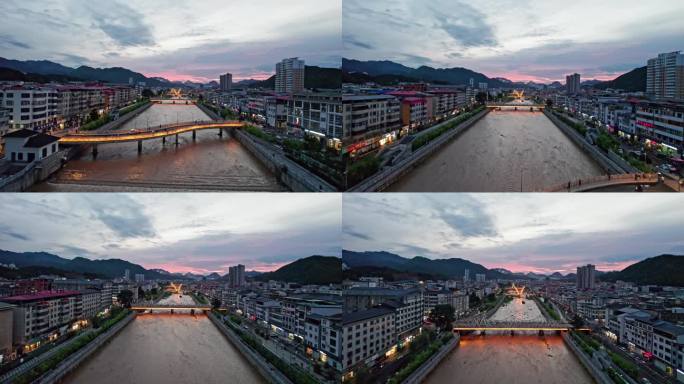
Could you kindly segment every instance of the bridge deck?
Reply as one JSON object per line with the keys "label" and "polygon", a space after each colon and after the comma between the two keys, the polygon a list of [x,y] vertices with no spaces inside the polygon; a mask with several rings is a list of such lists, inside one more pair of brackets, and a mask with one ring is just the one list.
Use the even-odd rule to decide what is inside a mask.
{"label": "bridge deck", "polygon": [[208,129],[233,128],[241,128],[246,124],[239,121],[226,121],[224,122],[207,122],[179,124],[173,124],[147,130],[140,130],[116,132],[116,131],[92,133],[70,134],[60,138],[59,142],[63,144],[98,144],[137,141],[146,140],[165,137],[192,131]]}
{"label": "bridge deck", "polygon": [[133,310],[186,310],[190,309],[199,310],[210,310],[212,307],[209,305],[132,305],[131,308]]}
{"label": "bridge deck", "polygon": [[621,175],[604,175],[580,180],[576,180],[569,183],[564,183],[543,189],[542,192],[582,192],[611,186],[626,185],[654,185],[659,182],[659,178],[657,174],[623,174]]}
{"label": "bridge deck", "polygon": [[484,331],[488,330],[509,331],[566,331],[574,328],[571,324],[560,322],[517,322],[495,321],[469,321],[465,322],[455,322],[453,325],[453,330],[458,331]]}

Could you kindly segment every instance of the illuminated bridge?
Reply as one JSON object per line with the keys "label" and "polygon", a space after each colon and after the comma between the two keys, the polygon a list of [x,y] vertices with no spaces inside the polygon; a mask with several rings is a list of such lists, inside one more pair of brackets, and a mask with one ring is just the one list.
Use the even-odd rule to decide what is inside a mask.
{"label": "illuminated bridge", "polygon": [[642,174],[603,175],[584,179],[571,181],[546,188],[541,191],[545,192],[584,192],[612,186],[636,185],[656,185],[661,181],[658,174],[650,173]]}
{"label": "illuminated bridge", "polygon": [[163,125],[154,128],[125,131],[117,131],[86,133],[69,134],[64,136],[59,139],[60,144],[93,144],[93,153],[97,155],[97,144],[104,144],[138,141],[138,153],[142,152],[142,141],[161,138],[165,142],[167,136],[175,136],[175,144],[178,145],[178,135],[187,132],[192,132],[192,139],[196,140],[196,130],[217,129],[221,137],[225,128],[242,128],[245,124],[239,121],[226,121],[220,122],[213,121],[209,122],[199,122]]}
{"label": "illuminated bridge", "polygon": [[547,331],[551,332],[556,331],[567,331],[575,328],[571,324],[563,322],[551,322],[543,321],[535,322],[523,321],[519,322],[511,321],[493,321],[489,320],[479,321],[467,320],[465,321],[458,321],[453,323],[453,330],[456,331],[506,331],[504,332],[527,331],[542,332]]}
{"label": "illuminated bridge", "polygon": [[200,311],[208,311],[213,308],[209,305],[193,304],[189,305],[177,304],[170,305],[158,304],[133,304],[131,307],[132,310],[141,311],[149,310],[152,311],[170,311],[172,312],[178,310],[185,311],[189,310]]}
{"label": "illuminated bridge", "polygon": [[539,111],[543,110],[546,106],[545,104],[533,104],[511,103],[487,103],[486,106],[491,109],[504,110],[508,111],[512,110],[521,111]]}

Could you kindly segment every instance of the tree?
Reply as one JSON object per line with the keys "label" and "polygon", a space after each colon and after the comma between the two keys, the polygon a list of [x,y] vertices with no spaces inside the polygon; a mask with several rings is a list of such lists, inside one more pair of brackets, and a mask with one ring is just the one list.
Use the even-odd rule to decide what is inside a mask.
{"label": "tree", "polygon": [[576,314],[571,322],[571,324],[576,328],[580,328],[584,326],[584,322],[582,318],[579,316],[577,315]]}
{"label": "tree", "polygon": [[92,109],[89,115],[88,121],[94,121],[98,119],[99,117],[99,115],[96,109]]}
{"label": "tree", "polygon": [[485,104],[487,100],[487,93],[483,92],[478,92],[476,95],[476,99],[477,103],[481,104]]}
{"label": "tree", "polygon": [[133,292],[129,290],[121,290],[117,295],[117,299],[118,301],[123,307],[130,308],[131,306],[132,301],[133,297]]}
{"label": "tree", "polygon": [[554,104],[552,99],[547,99],[546,102],[546,106],[549,108],[553,107],[553,103]]}
{"label": "tree", "polygon": [[472,309],[472,307],[476,307],[480,305],[480,298],[474,293],[476,292],[472,292],[470,295],[469,300],[469,305]]}
{"label": "tree", "polygon": [[148,89],[144,89],[141,94],[143,98],[150,98],[154,96],[155,96],[155,94],[152,90]]}
{"label": "tree", "polygon": [[221,301],[217,298],[213,298],[211,302],[211,304],[213,309],[218,309],[221,305]]}
{"label": "tree", "polygon": [[141,297],[145,297],[145,292],[143,288],[142,287],[138,287],[138,295],[139,299]]}
{"label": "tree", "polygon": [[438,305],[431,311],[429,315],[429,319],[439,328],[443,330],[449,329],[454,320],[455,322],[454,308],[448,304],[443,305]]}

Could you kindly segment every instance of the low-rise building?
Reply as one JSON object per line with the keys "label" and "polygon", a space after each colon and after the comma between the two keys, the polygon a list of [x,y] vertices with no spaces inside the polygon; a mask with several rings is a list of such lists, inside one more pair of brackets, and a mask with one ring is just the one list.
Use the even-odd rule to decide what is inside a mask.
{"label": "low-rise building", "polygon": [[21,129],[4,135],[6,159],[14,163],[30,163],[42,160],[58,152],[59,148],[58,144],[59,138],[49,135],[27,129]]}

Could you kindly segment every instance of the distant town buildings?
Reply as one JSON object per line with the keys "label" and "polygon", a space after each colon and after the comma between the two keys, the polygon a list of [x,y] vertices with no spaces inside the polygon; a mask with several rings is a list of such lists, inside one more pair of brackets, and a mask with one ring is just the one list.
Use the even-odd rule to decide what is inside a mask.
{"label": "distant town buildings", "polygon": [[222,91],[227,92],[231,91],[232,87],[232,74],[228,73],[221,75],[220,76],[220,85],[219,89]]}
{"label": "distant town buildings", "polygon": [[284,59],[280,62],[276,64],[276,68],[275,91],[281,93],[292,93],[304,91],[305,67],[305,62],[295,57],[293,58]]}
{"label": "distant town buildings", "polygon": [[589,265],[577,267],[576,285],[578,290],[594,289],[596,284],[596,271],[594,265],[588,264]]}
{"label": "distant town buildings", "polygon": [[656,100],[675,100],[684,101],[684,55],[678,51],[663,53],[654,58],[649,59],[647,63],[647,78],[646,93]]}
{"label": "distant town buildings", "polygon": [[575,94],[580,93],[581,86],[580,75],[581,74],[575,73],[574,74],[566,76],[566,90],[568,94]]}

